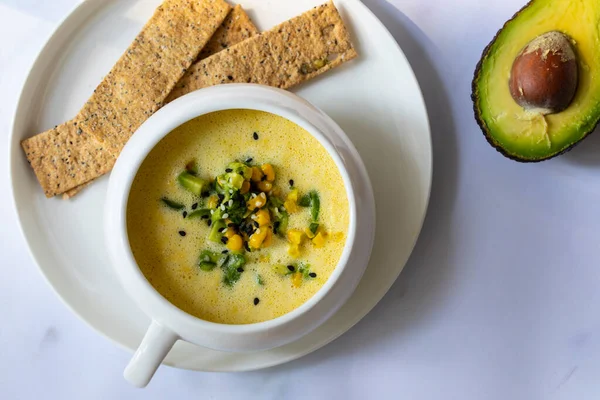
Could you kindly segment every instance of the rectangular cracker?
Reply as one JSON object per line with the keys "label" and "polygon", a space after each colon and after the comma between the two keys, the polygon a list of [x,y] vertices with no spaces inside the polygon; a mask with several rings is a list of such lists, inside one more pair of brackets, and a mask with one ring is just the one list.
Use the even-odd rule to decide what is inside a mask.
{"label": "rectangular cracker", "polygon": [[[113,110],[121,104],[134,104],[138,106],[146,105],[144,120],[135,120],[128,114],[129,123],[120,136],[128,136],[133,132],[134,122],[138,127],[155,109],[148,102],[161,104],[168,93],[196,58],[201,50],[228,14],[230,6],[222,0],[166,0],[157,10],[130,47],[103,81],[75,119],[28,139],[24,140],[21,144],[46,196],[50,197],[63,193],[102,175],[112,169],[119,152],[114,151],[115,143],[99,141],[93,135],[91,127],[98,128],[97,120],[107,121],[106,110]],[[136,74],[142,74],[148,82],[141,81]],[[111,99],[107,96],[113,91],[115,96]],[[140,114],[137,110],[131,113],[136,117]],[[163,62],[172,66],[162,66]],[[111,145],[113,149],[108,149],[106,145]]]}
{"label": "rectangular cracker", "polygon": [[[257,34],[258,30],[249,17],[240,5],[236,5],[210,40],[208,44],[204,47],[199,56],[199,60],[201,60]],[[86,183],[69,190],[63,194],[63,199],[70,199],[90,184],[92,181]]]}
{"label": "rectangular cracker", "polygon": [[[259,33],[258,29],[251,20],[247,13],[243,10],[242,6],[238,4],[232,10],[207,44],[200,53],[198,60],[204,59],[225,49],[243,41]],[[186,75],[190,73],[189,70]]]}
{"label": "rectangular cracker", "polygon": [[257,83],[286,89],[319,75],[357,56],[343,22],[333,2],[329,2],[281,24],[269,31],[260,34],[229,48],[193,65],[189,72],[177,85],[166,101],[167,103],[183,95],[195,90],[214,85],[226,83]]}
{"label": "rectangular cracker", "polygon": [[34,172],[47,197],[51,197],[104,174],[112,168],[116,159],[110,152],[105,151],[102,144],[89,136],[80,126],[77,120],[72,120],[43,133],[23,141],[21,145]]}
{"label": "rectangular cracker", "polygon": [[166,0],[156,11],[130,46],[97,88],[80,112],[81,122],[84,129],[104,144],[106,148],[116,156],[139,126],[163,105],[163,101],[197,58],[201,50],[207,43],[225,19],[231,8],[224,0]]}

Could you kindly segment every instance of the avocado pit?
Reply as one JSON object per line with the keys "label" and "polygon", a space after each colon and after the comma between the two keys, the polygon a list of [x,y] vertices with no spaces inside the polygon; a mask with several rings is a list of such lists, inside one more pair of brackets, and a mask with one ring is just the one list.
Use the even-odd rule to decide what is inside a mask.
{"label": "avocado pit", "polygon": [[545,114],[558,113],[566,109],[571,103],[577,90],[578,82],[578,73],[577,58],[569,37],[558,31],[551,31],[536,37],[524,47],[514,60],[511,71],[509,82],[509,87],[511,95],[516,102],[527,111]]}

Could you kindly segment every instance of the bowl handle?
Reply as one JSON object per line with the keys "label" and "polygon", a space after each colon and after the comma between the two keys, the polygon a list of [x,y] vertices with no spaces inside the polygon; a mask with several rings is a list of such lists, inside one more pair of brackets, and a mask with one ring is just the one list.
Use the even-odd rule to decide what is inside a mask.
{"label": "bowl handle", "polygon": [[154,320],[153,320],[136,352],[126,368],[124,372],[124,376],[127,381],[137,387],[142,388],[148,384],[156,371],[172,347],[179,338],[179,336]]}

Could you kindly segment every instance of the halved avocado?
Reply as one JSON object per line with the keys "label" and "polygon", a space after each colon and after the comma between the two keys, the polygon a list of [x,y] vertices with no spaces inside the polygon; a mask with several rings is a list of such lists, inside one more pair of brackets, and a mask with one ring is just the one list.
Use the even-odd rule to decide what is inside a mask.
{"label": "halved avocado", "polygon": [[[521,162],[533,162],[545,160],[566,152],[593,131],[600,119],[600,2],[596,0],[533,0],[510,19],[485,49],[476,69],[472,87],[472,97],[476,118],[489,143],[505,156]],[[517,104],[510,93],[509,80],[513,63],[523,48],[536,37],[551,31],[559,31],[571,38],[578,62],[578,86],[571,104],[564,110],[555,114],[544,115],[526,110]]]}

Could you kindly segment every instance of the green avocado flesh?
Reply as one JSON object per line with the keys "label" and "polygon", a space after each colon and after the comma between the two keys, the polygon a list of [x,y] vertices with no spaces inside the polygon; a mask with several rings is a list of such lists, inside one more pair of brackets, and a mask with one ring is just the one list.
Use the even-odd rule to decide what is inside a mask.
{"label": "green avocado flesh", "polygon": [[[596,0],[533,0],[506,23],[486,49],[476,69],[472,95],[476,118],[490,144],[509,158],[524,162],[545,160],[565,152],[581,140],[594,129],[600,118],[600,3]],[[513,62],[522,49],[534,38],[549,31],[559,31],[572,38],[578,61],[579,82],[576,94],[571,104],[563,111],[555,114],[543,115],[525,110],[517,104],[511,96],[508,83]]]}

